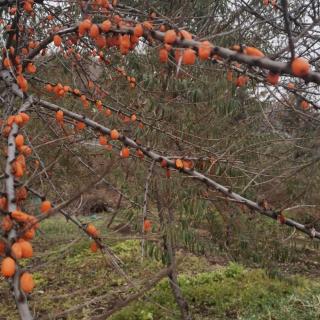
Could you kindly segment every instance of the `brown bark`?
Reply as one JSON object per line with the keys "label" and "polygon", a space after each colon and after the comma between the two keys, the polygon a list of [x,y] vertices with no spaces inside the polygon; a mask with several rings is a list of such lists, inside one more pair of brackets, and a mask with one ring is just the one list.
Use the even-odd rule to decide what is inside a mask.
{"label": "brown bark", "polygon": [[[168,275],[169,279],[169,283],[177,304],[180,310],[182,320],[193,320],[189,310],[189,306],[183,295],[178,283],[178,275],[176,265],[175,243],[173,237],[174,215],[173,209],[169,204],[169,208],[164,208],[161,201],[158,191],[156,189],[157,204],[160,222],[161,226],[163,230],[163,243],[164,253],[167,259],[167,266],[170,266],[172,268]],[[167,211],[167,215],[165,215],[165,211]]]}

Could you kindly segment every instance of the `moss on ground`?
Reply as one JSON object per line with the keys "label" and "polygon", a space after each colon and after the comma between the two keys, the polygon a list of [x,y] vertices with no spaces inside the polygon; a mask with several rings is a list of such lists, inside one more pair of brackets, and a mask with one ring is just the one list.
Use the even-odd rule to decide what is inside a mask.
{"label": "moss on ground", "polygon": [[[296,319],[308,320],[320,318],[320,286],[317,281],[297,276],[270,277],[264,269],[247,269],[238,264],[231,264],[227,266],[213,266],[205,258],[180,252],[178,255],[182,260],[179,266],[179,282],[184,295],[188,301],[195,319],[235,319],[258,320],[271,319],[275,320]],[[37,286],[29,301],[38,318],[49,314],[51,318],[66,319],[89,319],[94,314],[99,314],[102,310],[115,304],[119,296],[124,297],[134,292],[127,280],[114,271],[107,257],[90,252],[88,239],[80,234],[77,228],[59,217],[43,222],[40,235],[33,241],[36,254],[32,259],[23,262],[33,273]],[[163,280],[143,298],[112,316],[112,320],[135,320],[180,319],[178,309],[175,303],[167,280]],[[141,263],[141,253],[140,242],[136,240],[110,241],[111,248],[121,262],[119,263],[130,279],[136,283],[153,275],[162,267],[161,261],[146,257]],[[0,281],[0,319],[18,319],[17,315],[14,311],[14,306],[6,281]],[[108,236],[108,232],[103,228],[104,220],[94,222],[101,227],[103,236]]]}
{"label": "moss on ground", "polygon": [[[308,280],[297,277],[286,279],[271,279],[262,269],[247,270],[236,264],[232,264],[226,267],[213,271],[200,273],[194,276],[184,274],[179,277],[180,286],[191,307],[191,311],[196,319],[241,319],[252,320],[275,319],[279,320],[296,319],[318,319],[320,315],[320,286],[311,284]],[[152,302],[146,300],[137,302],[113,316],[112,320],[179,319],[179,315],[170,291],[168,281],[162,281],[152,292],[149,296]],[[158,303],[167,310],[155,307],[154,302]]]}

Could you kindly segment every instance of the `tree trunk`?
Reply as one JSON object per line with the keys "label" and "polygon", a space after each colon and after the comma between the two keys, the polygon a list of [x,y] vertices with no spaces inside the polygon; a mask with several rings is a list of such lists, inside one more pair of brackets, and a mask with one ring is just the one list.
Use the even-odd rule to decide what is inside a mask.
{"label": "tree trunk", "polygon": [[174,220],[174,213],[172,208],[167,208],[167,215],[165,215],[163,207],[159,196],[158,191],[156,191],[158,212],[161,226],[163,230],[163,243],[164,253],[167,259],[167,266],[172,268],[168,274],[170,286],[176,301],[181,313],[181,320],[193,320],[189,310],[189,306],[187,302],[184,298],[180,287],[178,283],[178,276],[176,267],[176,263],[175,246],[173,234]]}
{"label": "tree trunk", "polygon": [[20,270],[15,273],[15,274],[12,285],[13,287],[13,291],[15,299],[15,301],[20,317],[21,320],[33,320],[33,317],[30,311],[27,300],[24,294],[21,292],[20,287]]}

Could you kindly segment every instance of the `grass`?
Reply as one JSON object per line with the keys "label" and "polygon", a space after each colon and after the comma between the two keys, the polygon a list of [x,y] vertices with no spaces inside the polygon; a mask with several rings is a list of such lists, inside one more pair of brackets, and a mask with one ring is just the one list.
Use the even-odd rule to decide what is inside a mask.
{"label": "grass", "polygon": [[[275,319],[279,320],[296,319],[318,319],[320,315],[320,286],[315,286],[305,279],[295,277],[286,280],[282,279],[270,279],[262,269],[247,270],[236,264],[232,264],[227,267],[215,271],[199,273],[195,276],[183,275],[179,277],[180,286],[191,307],[191,311],[195,319],[244,319],[249,320]],[[117,320],[172,319],[179,319],[178,315],[168,315],[165,311],[155,307],[153,303],[146,301],[139,301],[115,315],[110,319]],[[163,281],[150,295],[151,299],[170,310],[177,310],[168,285],[168,281]]]}
{"label": "grass", "polygon": [[[38,318],[48,315],[52,319],[89,319],[93,315],[101,313],[103,309],[112,307],[118,300],[120,295],[123,298],[134,291],[126,279],[113,270],[109,260],[103,255],[90,252],[88,239],[80,233],[78,229],[61,218],[54,218],[44,222],[41,229],[42,233],[34,240],[35,258],[23,262],[33,273],[37,286],[33,294],[29,297],[30,305]],[[315,279],[296,276],[284,276],[270,277],[264,269],[247,269],[238,264],[232,263],[226,266],[213,266],[205,258],[185,253],[178,253],[183,259],[179,267],[179,283],[185,296],[189,303],[194,319],[234,319],[257,320],[271,319],[276,320],[298,319],[307,320],[320,318],[320,286]],[[179,312],[174,300],[167,280],[163,280],[143,298],[133,303],[110,318],[114,320],[131,320],[180,319]],[[101,220],[96,220],[95,224],[99,225],[111,248],[123,263],[122,267],[131,280],[138,284],[140,280],[150,277],[163,267],[160,261],[146,257],[141,263],[141,250],[139,241],[131,240],[111,242]],[[5,281],[0,281],[0,319],[18,319],[8,286]]]}

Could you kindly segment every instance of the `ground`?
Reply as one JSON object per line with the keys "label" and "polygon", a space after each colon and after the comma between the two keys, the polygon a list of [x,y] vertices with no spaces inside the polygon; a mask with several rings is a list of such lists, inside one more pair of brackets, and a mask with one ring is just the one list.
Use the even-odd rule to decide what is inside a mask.
{"label": "ground", "polygon": [[[111,268],[109,259],[100,253],[92,253],[89,248],[90,240],[73,225],[60,217],[55,217],[44,222],[41,229],[34,242],[35,255],[32,259],[22,262],[33,272],[36,282],[36,289],[29,297],[30,304],[38,319],[90,319],[94,315],[98,315],[107,309],[112,308],[118,301],[135,292],[132,283],[139,287],[140,280],[150,278],[164,267],[160,259],[147,257],[141,258],[141,245],[139,240],[131,240],[129,235],[120,235],[105,229],[106,221],[102,214],[90,217],[84,217],[85,221],[91,221],[100,226],[106,241],[120,260],[121,266],[130,280],[126,279]],[[294,275],[286,275],[274,277],[269,276],[267,270],[246,268],[236,263],[231,262],[226,265],[214,265],[204,258],[184,252],[179,252],[179,282],[183,292],[190,305],[194,319],[208,319],[277,320],[298,319],[307,320],[320,318],[320,286],[318,278]],[[111,317],[112,320],[142,320],[179,319],[179,312],[172,296],[168,283],[165,279],[138,301],[131,304]],[[7,282],[1,278],[0,287],[0,319],[18,319]]]}

